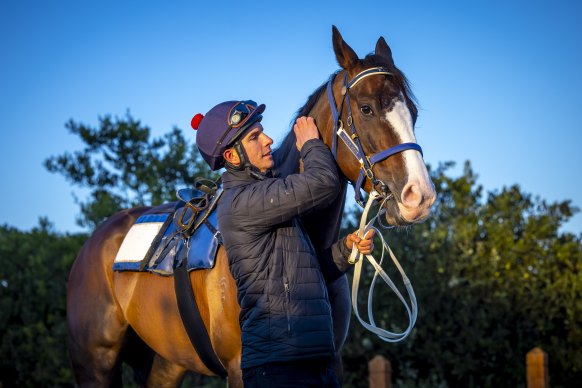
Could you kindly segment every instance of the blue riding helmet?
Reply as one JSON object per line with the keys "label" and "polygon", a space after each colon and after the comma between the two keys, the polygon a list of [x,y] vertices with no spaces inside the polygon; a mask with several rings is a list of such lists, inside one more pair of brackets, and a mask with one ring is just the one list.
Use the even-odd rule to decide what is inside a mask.
{"label": "blue riding helmet", "polygon": [[262,113],[266,108],[265,104],[257,105],[257,103],[251,100],[244,101],[228,101],[217,105],[210,110],[205,116],[199,115],[192,120],[193,129],[197,129],[196,140],[197,146],[202,156],[212,170],[217,170],[224,166],[225,162],[223,156],[223,152],[232,145],[257,123],[262,120]]}

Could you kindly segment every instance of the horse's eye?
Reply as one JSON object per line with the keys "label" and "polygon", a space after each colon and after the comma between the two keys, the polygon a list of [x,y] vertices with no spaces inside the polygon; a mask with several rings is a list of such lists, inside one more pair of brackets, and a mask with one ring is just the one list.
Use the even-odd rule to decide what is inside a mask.
{"label": "horse's eye", "polygon": [[361,113],[368,116],[373,114],[373,111],[370,106],[366,105],[364,105],[360,107]]}

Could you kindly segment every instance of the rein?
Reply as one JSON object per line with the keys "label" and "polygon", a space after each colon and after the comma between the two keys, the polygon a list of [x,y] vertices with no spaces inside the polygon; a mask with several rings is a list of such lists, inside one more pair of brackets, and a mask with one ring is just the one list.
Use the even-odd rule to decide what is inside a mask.
{"label": "rein", "polygon": [[[416,322],[418,309],[415,293],[409,280],[400,264],[378,229],[373,226],[383,212],[382,205],[377,213],[367,225],[366,221],[372,204],[378,200],[387,201],[390,197],[388,187],[385,183],[375,177],[373,170],[375,164],[406,150],[415,150],[423,154],[422,149],[417,143],[402,143],[369,156],[364,152],[355,127],[350,101],[349,90],[364,78],[374,75],[393,75],[388,69],[381,67],[374,67],[358,73],[350,82],[346,72],[341,90],[343,96],[339,111],[336,106],[333,91],[334,74],[330,78],[327,85],[327,91],[334,125],[332,137],[332,153],[337,161],[337,138],[339,137],[360,163],[360,173],[354,185],[355,197],[356,202],[364,208],[359,228],[358,235],[363,238],[370,229],[375,230],[382,242],[382,255],[378,264],[372,255],[365,255],[365,257],[375,269],[368,296],[368,313],[369,323],[364,321],[360,316],[357,301],[358,289],[361,276],[362,266],[364,261],[355,244],[347,262],[355,265],[352,287],[352,305],[356,316],[362,325],[381,339],[387,342],[398,342],[406,338],[410,333]],[[372,305],[374,287],[378,277],[382,278],[387,285],[391,288],[403,304],[407,312],[409,320],[408,328],[400,333],[396,333],[377,327],[373,318]],[[410,305],[381,266],[386,250],[400,273],[410,300]],[[362,200],[361,192],[365,177],[369,179],[374,187],[379,186],[382,194],[372,189],[365,207]],[[351,132],[351,136],[345,129],[340,117],[345,102],[347,106],[347,116],[346,123]]]}
{"label": "rein", "polygon": [[[352,252],[348,261],[351,263],[356,262],[355,266],[352,287],[352,305],[356,316],[362,325],[368,330],[375,334],[384,341],[389,342],[399,342],[406,338],[410,333],[416,322],[418,311],[418,307],[416,297],[411,283],[399,262],[386,242],[378,229],[373,225],[383,213],[382,205],[377,214],[366,224],[371,205],[377,200],[383,197],[374,190],[369,197],[363,212],[359,227],[358,234],[360,237],[365,236],[368,231],[373,229],[380,238],[382,242],[382,254],[379,262],[376,261],[372,255],[365,255],[365,257],[374,268],[375,272],[371,283],[368,298],[368,304],[367,308],[369,323],[364,321],[360,316],[357,301],[358,290],[362,267],[364,261],[355,244],[352,249]],[[377,327],[373,318],[372,305],[374,287],[377,280],[379,275],[384,281],[393,291],[403,304],[407,312],[409,320],[408,327],[402,332],[396,333]],[[400,273],[410,300],[410,305],[405,299],[394,283],[381,267],[382,262],[386,251],[388,252],[392,260]]]}
{"label": "rein", "polygon": [[[353,116],[350,101],[349,90],[363,79],[369,76],[376,75],[392,75],[393,73],[382,67],[375,67],[363,71],[358,74],[349,82],[347,72],[344,77],[341,92],[343,96],[341,103],[339,113],[336,106],[333,91],[334,74],[328,82],[327,87],[328,98],[330,105],[332,117],[334,124],[332,136],[332,153],[337,161],[337,138],[340,138],[360,163],[360,173],[354,185],[355,197],[356,202],[362,207],[364,207],[361,195],[362,185],[367,177],[372,183],[373,187],[380,185],[380,190],[383,194],[387,194],[388,188],[386,184],[375,177],[373,170],[374,165],[398,153],[408,150],[416,150],[422,154],[422,148],[416,143],[402,143],[384,150],[373,155],[369,156],[365,153],[362,146],[354,124]],[[346,103],[348,116],[347,115],[346,123],[351,131],[351,135],[347,133],[340,117],[344,103]]]}

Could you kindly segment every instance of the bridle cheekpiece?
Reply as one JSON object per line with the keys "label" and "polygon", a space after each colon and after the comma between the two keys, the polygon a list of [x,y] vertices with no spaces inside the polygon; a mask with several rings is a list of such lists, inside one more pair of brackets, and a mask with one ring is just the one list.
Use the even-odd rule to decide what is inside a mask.
{"label": "bridle cheekpiece", "polygon": [[[423,154],[421,147],[416,143],[402,143],[389,148],[370,156],[366,155],[363,149],[354,124],[349,93],[350,89],[366,77],[374,75],[393,75],[387,68],[381,67],[374,67],[363,71],[356,75],[352,80],[348,81],[348,75],[346,70],[341,91],[343,96],[340,107],[339,112],[336,106],[333,91],[333,83],[335,74],[330,77],[327,86],[327,92],[334,124],[332,140],[332,153],[337,161],[337,138],[340,138],[360,163],[360,173],[354,185],[355,195],[355,200],[360,206],[364,207],[361,195],[361,189],[366,177],[369,179],[374,187],[380,184],[380,190],[384,196],[388,195],[389,190],[386,184],[375,177],[373,170],[375,164],[406,150],[415,150]],[[351,132],[351,136],[345,129],[343,123],[340,117],[344,103],[347,105],[347,115],[346,123]]]}

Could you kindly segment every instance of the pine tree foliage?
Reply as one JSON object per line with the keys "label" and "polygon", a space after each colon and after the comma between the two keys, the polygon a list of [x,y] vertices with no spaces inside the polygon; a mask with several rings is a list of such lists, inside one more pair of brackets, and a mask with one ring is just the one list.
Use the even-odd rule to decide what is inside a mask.
{"label": "pine tree foliage", "polygon": [[70,133],[78,137],[85,147],[81,150],[51,157],[45,161],[45,167],[51,172],[60,174],[77,187],[89,189],[88,199],[80,203],[81,214],[77,222],[82,226],[93,229],[113,213],[124,208],[148,205],[155,205],[176,200],[175,193],[177,189],[192,186],[196,175],[217,179],[217,174],[210,171],[200,156],[194,143],[187,140],[180,129],[175,128],[161,137],[151,139],[151,130],[127,113],[125,118],[100,117],[98,127],[93,127],[70,120],[66,126]]}
{"label": "pine tree foliage", "polygon": [[41,219],[39,226],[26,233],[5,225],[0,227],[0,386],[9,387],[72,386],[73,377],[68,360],[66,346],[65,298],[66,288],[66,281],[70,267],[77,253],[87,236],[83,234],[66,235],[55,233],[47,219]]}

